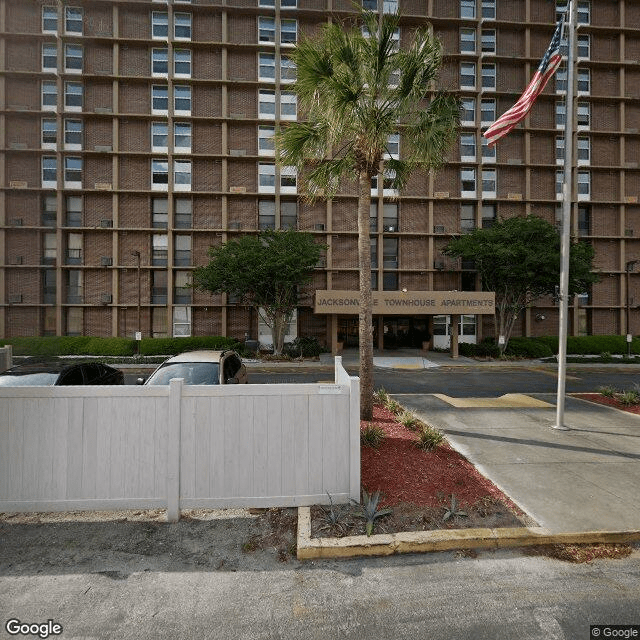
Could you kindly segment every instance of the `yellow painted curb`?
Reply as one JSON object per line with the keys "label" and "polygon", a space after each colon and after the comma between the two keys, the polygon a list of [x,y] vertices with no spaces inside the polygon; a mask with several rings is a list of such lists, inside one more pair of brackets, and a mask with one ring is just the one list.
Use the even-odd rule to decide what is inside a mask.
{"label": "yellow painted curb", "polygon": [[552,408],[554,405],[532,397],[525,394],[514,393],[512,394],[505,394],[496,398],[479,397],[471,398],[458,398],[452,397],[442,394],[432,394],[436,397],[457,408]]}
{"label": "yellow painted curb", "polygon": [[483,548],[507,548],[548,544],[611,543],[625,543],[640,541],[640,531],[617,531],[564,533],[554,534],[543,528],[537,527],[503,528],[486,528],[408,532],[337,538],[311,538],[311,516],[309,507],[298,507],[297,556],[298,560],[317,559],[344,558],[362,556],[384,556],[403,553],[419,553],[460,549]]}

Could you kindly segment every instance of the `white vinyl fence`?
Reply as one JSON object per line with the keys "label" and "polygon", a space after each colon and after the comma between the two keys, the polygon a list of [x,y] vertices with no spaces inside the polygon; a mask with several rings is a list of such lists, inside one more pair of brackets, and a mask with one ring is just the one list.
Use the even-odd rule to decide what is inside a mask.
{"label": "white vinyl fence", "polygon": [[304,506],[327,501],[327,491],[337,503],[360,498],[359,379],[347,375],[338,356],[336,360],[335,384],[295,384],[186,386],[174,379],[169,386],[49,387],[0,388],[0,512],[167,508],[168,520],[177,520],[181,508]]}

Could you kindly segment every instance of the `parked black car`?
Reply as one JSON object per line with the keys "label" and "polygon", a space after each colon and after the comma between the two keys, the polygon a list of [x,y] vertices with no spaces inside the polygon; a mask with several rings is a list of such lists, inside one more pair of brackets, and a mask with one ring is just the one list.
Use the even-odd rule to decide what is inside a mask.
{"label": "parked black car", "polygon": [[30,362],[14,366],[0,374],[0,387],[33,386],[93,385],[124,385],[124,376],[122,371],[101,363],[85,362],[70,364],[54,361],[43,361],[41,362]]}

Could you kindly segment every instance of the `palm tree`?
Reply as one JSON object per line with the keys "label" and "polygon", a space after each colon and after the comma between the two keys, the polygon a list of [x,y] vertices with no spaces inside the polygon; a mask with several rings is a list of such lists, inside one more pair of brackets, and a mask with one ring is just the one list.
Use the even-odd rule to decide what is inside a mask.
{"label": "palm tree", "polygon": [[[361,11],[362,27],[333,23],[325,24],[318,39],[302,37],[292,56],[297,68],[297,78],[294,88],[305,120],[287,125],[277,136],[279,160],[282,165],[297,166],[308,199],[335,195],[341,177],[358,181],[358,240],[360,301],[359,326],[361,419],[371,419],[373,408],[373,351],[371,286],[370,221],[371,184],[373,176],[384,175],[392,188],[401,189],[415,168],[435,168],[442,164],[446,153],[457,134],[459,103],[452,95],[433,91],[432,85],[439,71],[442,55],[441,43],[425,28],[416,30],[407,49],[399,49],[397,38],[399,15]],[[390,136],[399,133],[402,138],[402,159],[389,158],[387,147]]]}

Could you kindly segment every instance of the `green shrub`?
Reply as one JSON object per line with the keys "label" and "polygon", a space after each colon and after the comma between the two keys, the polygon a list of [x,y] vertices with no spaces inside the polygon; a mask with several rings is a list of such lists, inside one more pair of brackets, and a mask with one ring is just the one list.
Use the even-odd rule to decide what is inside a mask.
{"label": "green shrub", "polygon": [[499,356],[499,350],[493,339],[486,339],[477,344],[461,343],[459,345],[459,354],[466,357],[487,357],[494,358]]}
{"label": "green shrub", "polygon": [[287,343],[284,347],[283,351],[285,354],[295,358],[298,357],[302,357],[306,358],[317,357],[322,353],[326,351],[316,337],[298,337],[290,343]]}
{"label": "green shrub", "polygon": [[389,411],[395,415],[400,415],[403,411],[403,409],[400,404],[396,401],[392,399],[389,399],[386,405],[386,407]]}
{"label": "green shrub", "polygon": [[640,393],[636,390],[629,390],[623,392],[616,395],[616,397],[622,404],[626,406],[630,406],[640,404]]}
{"label": "green shrub", "polygon": [[419,433],[416,445],[421,449],[426,451],[430,451],[434,449],[444,441],[444,436],[441,431],[429,425],[423,425]]}
{"label": "green shrub", "polygon": [[140,341],[140,355],[175,355],[187,351],[202,349],[220,350],[229,349],[240,350],[242,346],[236,339],[227,337],[215,336],[204,336],[200,337],[168,338],[145,338]]}
{"label": "green shrub", "polygon": [[381,404],[385,407],[389,401],[388,395],[385,389],[381,387],[381,388],[377,390],[374,394],[374,402]]}
{"label": "green shrub", "polygon": [[11,344],[13,348],[13,354],[17,356],[35,356],[48,357],[70,355],[100,355],[129,356],[135,354],[135,341],[127,338],[105,338],[82,336],[52,336],[50,337],[29,337],[6,339],[2,341],[2,345]]}
{"label": "green shrub", "polygon": [[614,398],[617,392],[617,391],[614,387],[608,386],[603,386],[598,389],[598,392],[604,397],[610,398]]}
{"label": "green shrub", "polygon": [[406,428],[412,430],[417,430],[420,425],[420,421],[412,412],[408,411],[404,411],[399,417],[399,422]]}
{"label": "green shrub", "polygon": [[554,354],[549,347],[535,338],[515,337],[509,340],[504,354],[524,358],[540,358],[552,356]]}
{"label": "green shrub", "polygon": [[366,423],[361,429],[360,438],[361,444],[376,449],[381,445],[385,437],[385,432],[381,426],[370,423]]}

